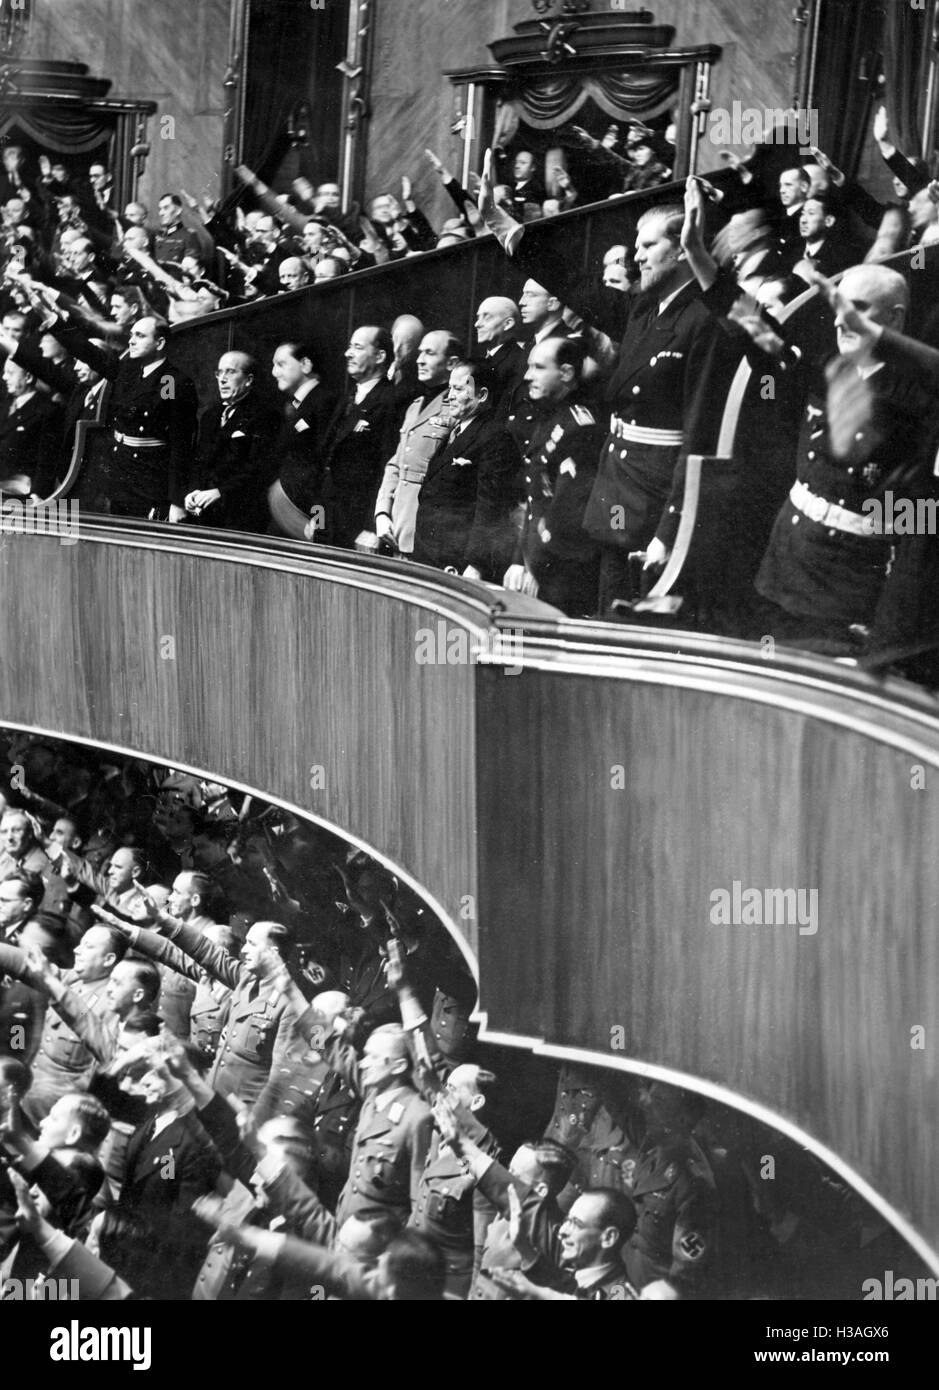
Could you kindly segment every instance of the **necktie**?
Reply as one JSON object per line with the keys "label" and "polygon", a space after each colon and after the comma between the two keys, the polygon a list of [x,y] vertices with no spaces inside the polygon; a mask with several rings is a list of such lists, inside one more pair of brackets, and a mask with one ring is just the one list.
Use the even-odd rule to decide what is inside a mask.
{"label": "necktie", "polygon": [[235,408],[235,404],[227,404],[223,409],[221,417],[220,427],[223,429],[226,428],[234,412]]}
{"label": "necktie", "polygon": [[300,403],[295,396],[287,405],[286,410],[286,418],[289,424],[296,421],[299,415],[299,407]]}

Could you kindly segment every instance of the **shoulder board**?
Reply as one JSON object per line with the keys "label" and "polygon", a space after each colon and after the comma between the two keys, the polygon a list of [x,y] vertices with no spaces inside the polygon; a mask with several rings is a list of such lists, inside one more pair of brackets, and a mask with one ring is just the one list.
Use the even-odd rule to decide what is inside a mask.
{"label": "shoulder board", "polygon": [[573,404],[570,408],[572,416],[576,424],[580,426],[588,426],[596,423],[595,417],[586,406]]}

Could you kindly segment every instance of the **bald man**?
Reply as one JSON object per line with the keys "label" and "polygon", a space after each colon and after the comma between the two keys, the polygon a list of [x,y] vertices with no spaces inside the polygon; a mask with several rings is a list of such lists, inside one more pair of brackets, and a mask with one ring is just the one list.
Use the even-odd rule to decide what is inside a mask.
{"label": "bald man", "polygon": [[395,404],[399,419],[403,419],[406,410],[419,392],[417,369],[417,354],[424,335],[424,324],[413,314],[401,314],[392,322],[391,333],[394,352],[394,359],[387,374],[395,389]]}
{"label": "bald man", "polygon": [[444,411],[450,372],[463,355],[462,344],[447,330],[439,329],[427,333],[421,341],[417,356],[417,388],[403,420],[397,450],[387,464],[375,507],[375,529],[378,536],[389,538],[401,554],[409,555],[413,552],[415,525],[420,491],[430,459],[449,433],[449,418]]}
{"label": "bald man", "polygon": [[[797,454],[797,479],[779,513],[755,585],[770,605],[767,630],[795,640],[820,640],[851,645],[851,627],[871,623],[885,578],[892,539],[876,522],[888,491],[907,497],[913,479],[921,472],[936,410],[922,388],[872,353],[869,338],[848,325],[844,306],[865,312],[869,320],[889,330],[903,329],[910,294],[903,276],[882,265],[859,265],[846,271],[839,288],[845,304],[835,317],[839,355],[809,378],[809,395]],[[778,339],[768,341],[791,372],[803,369]]]}
{"label": "bald man", "polygon": [[326,1057],[332,1067],[364,1098],[355,1136],[348,1179],[342,1191],[336,1211],[339,1226],[351,1216],[366,1218],[390,1214],[405,1223],[417,1196],[433,1132],[431,1110],[411,1084],[411,1056],[408,1036],[398,1024],[385,1024],[375,1029],[367,1038],[360,1062],[353,1048],[344,1045],[339,1037],[326,1045]]}
{"label": "bald man", "polygon": [[221,355],[216,372],[218,399],[200,417],[197,443],[184,504],[188,516],[199,525],[264,532],[268,522],[267,491],[273,479],[270,475],[271,445],[280,424],[276,412],[259,398],[255,388],[257,373],[255,361],[246,352],[234,351]]}
{"label": "bald man", "polygon": [[518,340],[522,337],[520,308],[513,300],[502,296],[492,296],[482,301],[476,311],[475,328],[480,356],[485,358],[495,374],[496,386],[490,405],[497,419],[504,418],[513,394],[522,384],[526,368],[526,356]]}
{"label": "bald man", "polygon": [[[480,1242],[493,1210],[482,1196],[476,1197],[476,1184],[471,1172],[460,1156],[435,1128],[408,1225],[433,1241],[443,1252],[446,1263],[446,1293],[462,1300],[468,1296],[473,1272],[475,1232],[474,1214],[479,1213]],[[447,1105],[460,1109],[466,1136],[486,1155],[496,1156],[499,1145],[482,1120],[487,1089],[495,1080],[494,1075],[475,1064],[458,1065],[450,1074],[444,1088]]]}
{"label": "bald man", "polygon": [[309,269],[305,261],[299,257],[288,257],[279,264],[278,273],[281,292],[289,292],[305,286],[310,283],[310,276]]}

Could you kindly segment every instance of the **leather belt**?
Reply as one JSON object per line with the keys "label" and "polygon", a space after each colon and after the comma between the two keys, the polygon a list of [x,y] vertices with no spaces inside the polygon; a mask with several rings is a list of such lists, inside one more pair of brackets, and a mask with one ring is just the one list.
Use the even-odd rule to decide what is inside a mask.
{"label": "leather belt", "polygon": [[131,448],[169,448],[168,441],[154,438],[129,436],[114,429],[113,433],[116,441]]}
{"label": "leather belt", "polygon": [[682,446],[684,437],[682,431],[639,426],[625,421],[613,413],[610,422],[610,433],[617,437],[631,442],[662,447]]}
{"label": "leather belt", "polygon": [[856,535],[868,537],[874,535],[874,518],[850,511],[815,494],[802,482],[797,482],[791,487],[790,500],[795,508],[811,520],[825,527]]}

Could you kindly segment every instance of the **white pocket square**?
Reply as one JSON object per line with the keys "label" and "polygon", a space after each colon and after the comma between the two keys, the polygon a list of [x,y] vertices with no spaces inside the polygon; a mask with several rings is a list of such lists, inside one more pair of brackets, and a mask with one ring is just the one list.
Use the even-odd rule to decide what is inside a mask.
{"label": "white pocket square", "polygon": [[233,439],[246,437],[245,432],[240,430],[235,430],[237,431],[233,431],[230,437]]}
{"label": "white pocket square", "polygon": [[473,462],[471,459],[463,457],[454,457],[451,461],[454,467],[462,467],[471,466]]}
{"label": "white pocket square", "polygon": [[302,432],[309,429],[309,425],[305,420],[301,419],[296,422],[294,427],[296,432]]}

